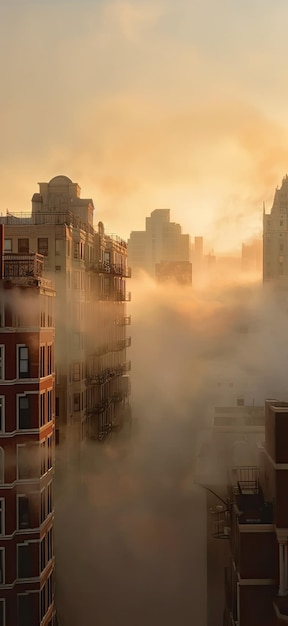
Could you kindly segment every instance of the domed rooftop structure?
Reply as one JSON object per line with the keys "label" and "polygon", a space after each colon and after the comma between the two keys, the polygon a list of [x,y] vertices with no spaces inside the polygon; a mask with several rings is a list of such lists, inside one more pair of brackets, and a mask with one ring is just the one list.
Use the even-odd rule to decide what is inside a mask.
{"label": "domed rooftop structure", "polygon": [[62,175],[61,175],[54,177],[50,180],[48,184],[51,185],[68,185],[73,184],[71,179],[66,176]]}

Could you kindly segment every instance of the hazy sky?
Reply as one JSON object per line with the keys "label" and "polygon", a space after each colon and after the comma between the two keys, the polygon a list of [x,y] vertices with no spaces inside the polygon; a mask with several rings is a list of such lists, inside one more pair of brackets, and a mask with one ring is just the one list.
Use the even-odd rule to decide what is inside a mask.
{"label": "hazy sky", "polygon": [[216,250],[227,249],[260,232],[262,201],[270,208],[275,188],[288,170],[288,121],[287,114],[288,84],[286,77],[288,5],[286,0],[101,0],[0,0],[1,144],[1,190],[0,211],[29,211],[32,194],[39,189],[36,183],[49,181],[54,175],[65,174],[81,185],[83,197],[92,197],[97,211],[94,221],[103,220],[108,232],[116,232],[127,239],[131,230],[144,229],[145,217],[156,208],[171,208],[171,220],[181,223],[184,232],[213,239]]}

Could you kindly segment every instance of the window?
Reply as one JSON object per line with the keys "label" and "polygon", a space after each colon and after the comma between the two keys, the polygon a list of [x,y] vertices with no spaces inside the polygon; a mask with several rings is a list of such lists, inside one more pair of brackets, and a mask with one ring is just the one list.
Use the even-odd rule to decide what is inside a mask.
{"label": "window", "polygon": [[40,570],[41,572],[45,569],[46,565],[46,549],[45,551],[46,545],[45,547],[46,541],[46,536],[41,540],[40,545]]}
{"label": "window", "polygon": [[18,253],[26,254],[29,253],[29,238],[19,238],[18,241]]}
{"label": "window", "polygon": [[3,299],[0,303],[0,328],[5,327],[5,308]]}
{"label": "window", "polygon": [[48,256],[48,238],[38,238],[38,253],[43,255],[44,256]]}
{"label": "window", "polygon": [[72,380],[75,381],[79,381],[80,379],[80,363],[73,363],[72,366]]}
{"label": "window", "polygon": [[48,375],[52,374],[53,373],[52,364],[52,345],[48,345],[47,349],[48,351]]}
{"label": "window", "polygon": [[18,495],[17,499],[18,501],[18,529],[21,529],[29,527],[29,500],[28,496],[24,495]]}
{"label": "window", "polygon": [[30,402],[30,397],[28,396],[19,396],[18,399],[18,415],[19,429],[27,429],[31,428]]}
{"label": "window", "polygon": [[4,498],[0,498],[0,535],[4,535],[5,533],[5,500]]}
{"label": "window", "polygon": [[53,557],[53,532],[51,527],[47,534],[47,551],[48,563]]}
{"label": "window", "polygon": [[45,346],[40,346],[40,376],[41,378],[45,376]]}
{"label": "window", "polygon": [[4,346],[0,346],[0,380],[4,380],[5,376],[5,365],[4,361],[5,353],[5,348]]}
{"label": "window", "polygon": [[40,394],[40,427],[42,427],[45,423],[45,393],[41,393],[43,394]]}
{"label": "window", "polygon": [[48,422],[52,420],[52,390],[48,390],[47,394],[48,406]]}
{"label": "window", "polygon": [[17,608],[18,612],[17,626],[31,626],[31,617],[35,612],[35,594],[31,594],[27,593],[28,594],[18,594],[18,604]]}
{"label": "window", "polygon": [[5,238],[4,241],[4,252],[11,253],[12,251],[12,239],[8,238]]}
{"label": "window", "polygon": [[0,584],[4,584],[5,582],[5,550],[4,548],[0,548]]}
{"label": "window", "polygon": [[4,451],[2,447],[0,447],[0,483],[3,483],[4,481]]}
{"label": "window", "polygon": [[48,470],[52,468],[53,458],[53,449],[52,436],[51,436],[47,438],[48,449],[47,466],[47,468]]}
{"label": "window", "polygon": [[29,578],[33,576],[33,557],[31,548],[31,544],[26,543],[18,546],[17,545],[18,568],[18,578]]}
{"label": "window", "polygon": [[23,445],[21,444],[17,446],[18,450],[18,476],[19,480],[25,480],[39,477],[40,470],[39,463],[39,444],[31,442]]}
{"label": "window", "polygon": [[237,406],[244,406],[244,399],[242,398],[238,398],[237,401]]}
{"label": "window", "polygon": [[0,432],[4,432],[5,428],[5,400],[4,396],[0,396]]}
{"label": "window", "polygon": [[73,255],[74,259],[78,259],[79,257],[79,242],[73,242]]}
{"label": "window", "polygon": [[49,515],[53,510],[53,495],[52,482],[50,482],[47,486],[47,515]]}
{"label": "window", "polygon": [[29,350],[27,346],[22,346],[18,347],[18,364],[19,378],[25,378],[29,377]]}
{"label": "window", "polygon": [[45,490],[44,488],[41,492],[41,503],[40,516],[40,520],[41,524],[45,521],[46,517],[46,511],[45,494]]}
{"label": "window", "polygon": [[61,241],[60,239],[56,239],[55,242],[55,255],[60,255],[61,253]]}
{"label": "window", "polygon": [[56,397],[55,409],[56,417],[59,417],[59,397]]}
{"label": "window", "polygon": [[73,412],[77,412],[80,411],[80,393],[77,393],[73,394]]}
{"label": "window", "polygon": [[41,620],[43,619],[45,615],[47,610],[46,597],[46,585],[44,585],[40,593],[40,616]]}
{"label": "window", "polygon": [[46,470],[46,442],[45,440],[40,443],[40,466],[41,476],[45,474]]}
{"label": "window", "polygon": [[5,626],[6,621],[5,610],[5,601],[4,599],[0,599],[0,626]]}

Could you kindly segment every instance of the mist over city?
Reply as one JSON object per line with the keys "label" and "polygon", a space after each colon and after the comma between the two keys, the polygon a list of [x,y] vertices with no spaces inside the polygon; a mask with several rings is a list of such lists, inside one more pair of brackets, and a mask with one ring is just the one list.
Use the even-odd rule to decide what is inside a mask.
{"label": "mist over city", "polygon": [[280,626],[288,621],[288,352],[286,343],[288,312],[288,147],[286,59],[288,7],[286,1],[167,0],[1,0],[0,4],[1,134],[0,257],[0,626],[209,626]]}

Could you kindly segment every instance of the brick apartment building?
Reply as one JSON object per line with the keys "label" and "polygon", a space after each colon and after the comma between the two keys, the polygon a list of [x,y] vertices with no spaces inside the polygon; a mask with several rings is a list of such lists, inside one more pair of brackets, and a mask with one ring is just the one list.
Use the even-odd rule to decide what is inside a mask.
{"label": "brick apartment building", "polygon": [[54,382],[54,313],[55,292],[49,281],[43,278],[43,257],[37,254],[10,253],[3,255],[4,239],[2,226],[0,226],[1,237],[0,242],[1,259],[0,278],[0,626],[51,626],[55,624],[54,594],[53,489],[55,439],[54,418],[55,395]]}
{"label": "brick apartment building", "polygon": [[44,255],[45,276],[51,279],[56,290],[55,382],[56,386],[56,443],[60,442],[67,453],[66,458],[71,459],[87,436],[102,440],[113,428],[118,429],[130,415],[129,397],[130,391],[129,375],[130,363],[125,353],[132,340],[127,335],[130,318],[126,310],[130,295],[126,288],[126,279],[132,275],[127,265],[127,244],[117,235],[107,235],[101,222],[94,229],[93,222],[94,207],[92,199],[81,199],[79,185],[65,176],[57,176],[48,183],[39,183],[39,192],[32,196],[32,214],[8,214],[0,219],[5,225],[5,253],[24,253],[35,252]]}
{"label": "brick apartment building", "polygon": [[215,537],[226,537],[230,535],[230,552],[229,563],[225,570],[225,607],[223,621],[223,626],[279,626],[288,622],[288,556],[287,552],[288,532],[288,403],[267,400],[265,410],[265,444],[259,456],[259,466],[233,468],[229,487],[227,508],[218,506],[214,513],[213,532]]}

